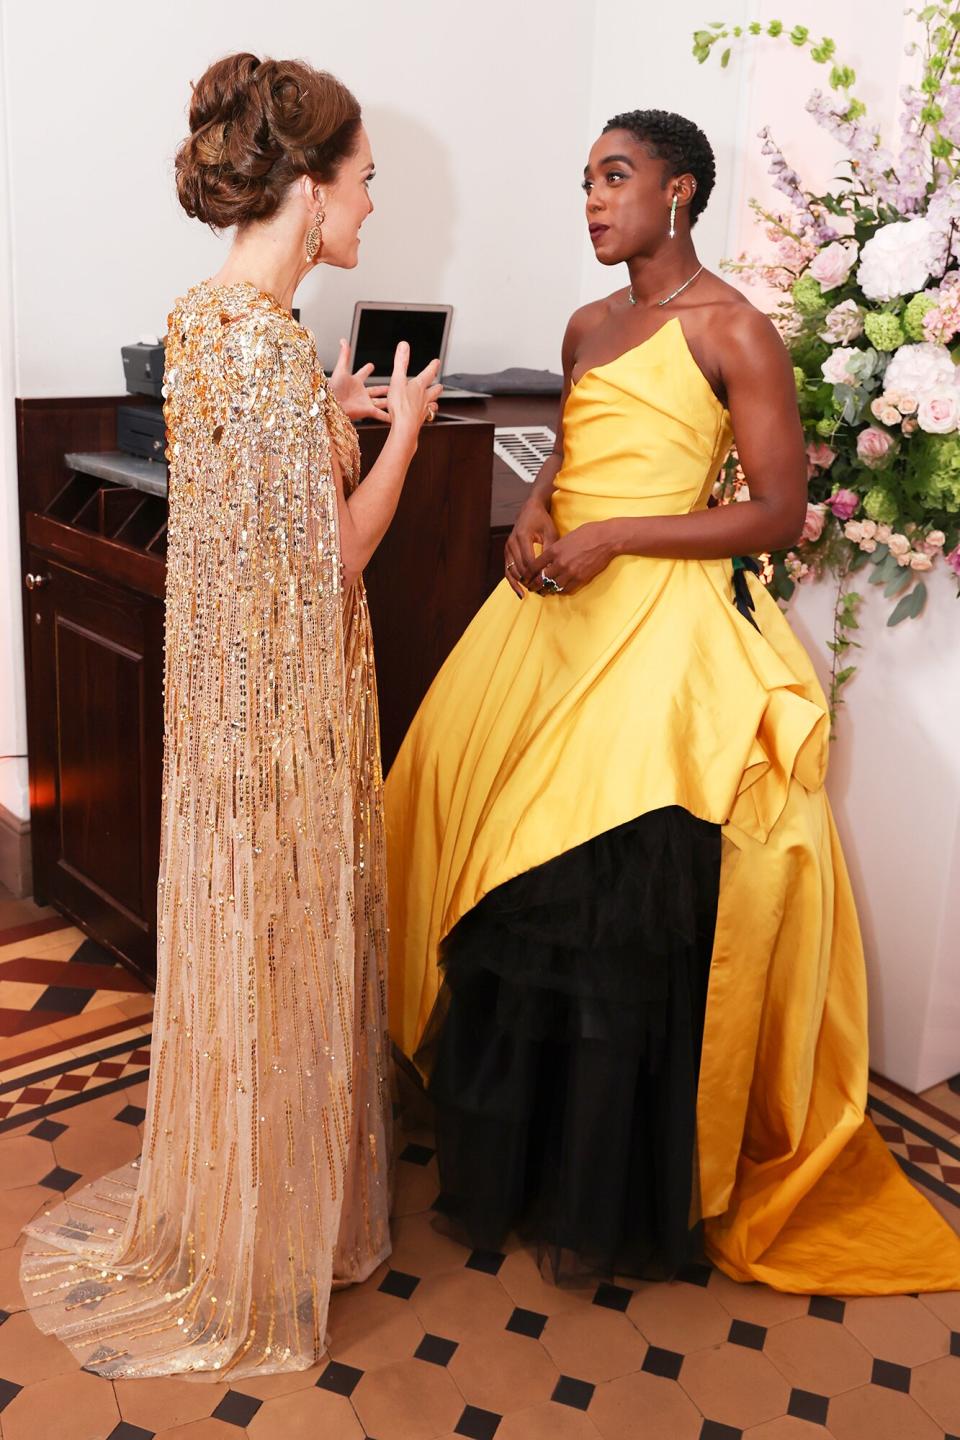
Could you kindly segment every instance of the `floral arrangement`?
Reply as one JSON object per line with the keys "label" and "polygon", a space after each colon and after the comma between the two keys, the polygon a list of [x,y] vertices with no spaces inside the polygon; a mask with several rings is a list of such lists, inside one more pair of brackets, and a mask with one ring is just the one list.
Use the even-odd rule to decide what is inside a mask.
{"label": "floral arrangement", "polygon": [[[717,21],[694,35],[694,54],[701,63],[724,41],[750,36],[784,37],[829,68],[829,91],[814,90],[806,107],[815,120],[843,143],[848,156],[833,191],[819,196],[804,188],[766,128],[759,133],[775,185],[787,203],[777,214],[750,202],[773,247],[771,256],[723,262],[723,269],[762,281],[782,294],[774,318],[791,354],[807,446],[809,499],[802,539],[793,549],[770,557],[765,573],[773,593],[786,602],[798,581],[831,573],[837,580],[830,701],[834,719],[842,687],[856,671],[849,658],[860,597],[848,587],[855,572],[870,569],[869,579],[894,602],[888,625],[920,615],[927,598],[923,575],[942,561],[960,578],[960,308],[960,7],[935,3],[913,13],[921,26],[921,70],[919,83],[903,87],[898,151],[886,149],[862,102],[851,94],[855,72],[836,61],[833,40],[812,41],[806,26],[787,31],[780,21],[728,27]],[[734,455],[724,481],[727,499],[744,483]]]}

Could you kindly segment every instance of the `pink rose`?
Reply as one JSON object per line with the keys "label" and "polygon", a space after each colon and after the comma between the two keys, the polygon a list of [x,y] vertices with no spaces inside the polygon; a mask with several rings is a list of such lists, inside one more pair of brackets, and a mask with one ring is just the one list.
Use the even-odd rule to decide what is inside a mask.
{"label": "pink rose", "polygon": [[825,441],[818,441],[807,445],[806,450],[809,467],[816,467],[821,470],[828,470],[836,458],[836,453]]}
{"label": "pink rose", "polygon": [[929,391],[921,400],[917,414],[917,418],[920,428],[928,433],[939,434],[949,433],[956,430],[960,421],[960,392],[953,385]]}
{"label": "pink rose", "polygon": [[810,264],[808,273],[819,282],[824,292],[833,289],[845,283],[857,257],[857,245],[847,245],[835,240],[817,254]]}
{"label": "pink rose", "polygon": [[863,526],[861,522],[853,521],[848,521],[844,527],[844,536],[853,542],[859,544],[863,536]]}
{"label": "pink rose", "polygon": [[826,505],[838,520],[847,521],[851,518],[860,505],[860,497],[857,493],[847,489],[839,489],[826,501]]}
{"label": "pink rose", "polygon": [[887,543],[891,554],[899,558],[908,555],[911,547],[908,539],[905,535],[898,533],[893,533]]}
{"label": "pink rose", "polygon": [[950,569],[960,578],[960,544],[946,556],[946,562]]}
{"label": "pink rose", "polygon": [[923,542],[923,547],[927,554],[933,554],[942,550],[945,543],[946,537],[944,532],[940,530],[931,530],[926,536]]}
{"label": "pink rose", "polygon": [[819,539],[823,529],[825,517],[825,506],[808,504],[806,511],[806,516],[800,540],[813,542]]}
{"label": "pink rose", "polygon": [[892,530],[889,525],[881,524],[877,526],[876,538],[879,543],[888,544],[892,534]]}
{"label": "pink rose", "polygon": [[931,556],[927,554],[918,552],[914,552],[910,557],[910,564],[912,569],[919,571],[928,571],[932,568],[933,562]]}
{"label": "pink rose", "polygon": [[870,469],[880,468],[888,459],[895,445],[894,439],[889,433],[873,426],[861,430],[857,438],[857,457]]}

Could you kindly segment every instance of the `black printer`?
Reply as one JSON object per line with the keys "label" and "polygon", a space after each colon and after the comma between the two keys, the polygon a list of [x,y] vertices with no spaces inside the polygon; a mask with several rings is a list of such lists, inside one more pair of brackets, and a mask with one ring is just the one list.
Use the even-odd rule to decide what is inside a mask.
{"label": "black printer", "polygon": [[[156,404],[139,406],[119,406],[117,412],[117,444],[119,449],[131,455],[162,462],[165,456],[166,438],[162,405]],[[129,394],[141,394],[161,400],[164,370],[164,346],[162,341],[144,340],[134,344],[122,346],[121,351],[126,388]]]}

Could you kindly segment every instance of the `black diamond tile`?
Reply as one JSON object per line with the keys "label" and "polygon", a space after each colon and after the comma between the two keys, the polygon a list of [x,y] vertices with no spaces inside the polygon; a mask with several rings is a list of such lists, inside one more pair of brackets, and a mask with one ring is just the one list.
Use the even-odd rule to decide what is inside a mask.
{"label": "black diamond tile", "polygon": [[56,1165],[49,1173],[38,1182],[45,1187],[65,1193],[75,1182],[81,1178],[80,1174]]}
{"label": "black diamond tile", "polygon": [[766,1327],[736,1319],[732,1322],[728,1336],[728,1342],[759,1351],[763,1349],[767,1331]]}
{"label": "black diamond tile", "polygon": [[539,1339],[547,1321],[547,1316],[541,1313],[518,1307],[513,1312],[505,1328],[509,1331],[535,1339]]}
{"label": "black diamond tile", "polygon": [[125,1421],[121,1421],[108,1436],[106,1440],[153,1440],[155,1433]]}
{"label": "black diamond tile", "polygon": [[378,1288],[383,1293],[406,1300],[411,1297],[420,1282],[420,1277],[390,1269]]}
{"label": "black diamond tile", "polygon": [[845,1302],[832,1297],[816,1295],[810,1298],[808,1310],[810,1316],[838,1323],[843,1323],[845,1311]]}
{"label": "black diamond tile", "polygon": [[871,1382],[876,1385],[909,1394],[910,1384],[910,1368],[891,1362],[874,1359]]}
{"label": "black diamond tile", "polygon": [[677,1380],[683,1363],[683,1356],[679,1353],[650,1345],[643,1361],[642,1369],[646,1372],[673,1380]]}
{"label": "black diamond tile", "polygon": [[257,1412],[263,1402],[259,1399],[248,1395],[240,1391],[230,1390],[223,1398],[213,1412],[213,1417],[243,1429]]}
{"label": "black diamond tile", "polygon": [[0,1411],[2,1411],[19,1393],[22,1388],[20,1385],[5,1379],[0,1378]]}
{"label": "black diamond tile", "polygon": [[316,1387],[347,1397],[351,1395],[362,1377],[364,1372],[360,1369],[335,1361],[330,1361],[316,1382]]}
{"label": "black diamond tile", "polygon": [[676,1279],[700,1286],[705,1288],[708,1284],[712,1271],[712,1267],[698,1263],[692,1263],[682,1267],[677,1271]]}
{"label": "black diamond tile", "polygon": [[587,1410],[594,1394],[595,1386],[591,1383],[565,1375],[561,1375],[551,1397],[552,1401],[583,1411]]}
{"label": "black diamond tile", "polygon": [[428,1362],[442,1366],[446,1366],[458,1348],[458,1342],[453,1341],[427,1332],[415,1352],[415,1357]]}
{"label": "black diamond tile", "polygon": [[699,1440],[742,1440],[743,1430],[711,1420],[705,1420],[701,1429]]}
{"label": "black diamond tile", "polygon": [[117,1121],[134,1126],[142,1124],[146,1113],[145,1109],[136,1105],[128,1104],[114,1117]]}
{"label": "black diamond tile", "polygon": [[500,1414],[472,1406],[467,1404],[455,1429],[455,1434],[467,1437],[471,1440],[493,1440],[502,1418]]}
{"label": "black diamond tile", "polygon": [[74,986],[48,986],[40,995],[31,1007],[32,1011],[53,1011],[75,1016],[81,1013],[97,991],[89,988]]}
{"label": "black diamond tile", "polygon": [[829,1406],[829,1398],[813,1392],[809,1392],[801,1389],[792,1389],[789,1400],[787,1414],[796,1418],[820,1425],[826,1425]]}
{"label": "black diamond tile", "polygon": [[950,1341],[950,1354],[954,1356],[960,1356],[960,1332],[951,1332]]}
{"label": "black diamond tile", "polygon": [[474,1249],[466,1262],[466,1267],[491,1275],[497,1275],[506,1257],[502,1252],[480,1249]]}
{"label": "black diamond tile", "polygon": [[49,1119],[44,1119],[31,1129],[28,1133],[34,1137],[49,1141],[55,1140],[67,1129],[65,1125]]}
{"label": "black diamond tile", "polygon": [[411,1142],[402,1151],[399,1158],[403,1161],[420,1166],[426,1166],[433,1157],[436,1152],[429,1147]]}
{"label": "black diamond tile", "polygon": [[624,1312],[628,1307],[632,1292],[627,1288],[604,1282],[599,1285],[593,1299],[593,1304],[614,1310]]}
{"label": "black diamond tile", "polygon": [[99,964],[115,967],[119,965],[117,959],[104,950],[94,941],[87,938],[78,948],[70,958],[72,962],[87,964]]}

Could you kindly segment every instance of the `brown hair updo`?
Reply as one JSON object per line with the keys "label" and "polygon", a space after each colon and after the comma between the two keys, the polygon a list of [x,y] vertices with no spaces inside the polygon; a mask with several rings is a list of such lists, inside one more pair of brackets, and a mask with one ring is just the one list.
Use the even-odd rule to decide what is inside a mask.
{"label": "brown hair updo", "polygon": [[260,60],[252,53],[236,53],[211,64],[194,88],[189,114],[190,134],[177,151],[175,164],[178,199],[188,214],[217,229],[266,219],[278,209],[291,182],[307,173],[326,183],[332,182],[342,161],[355,151],[362,114],[356,98],[338,79],[301,61]]}

